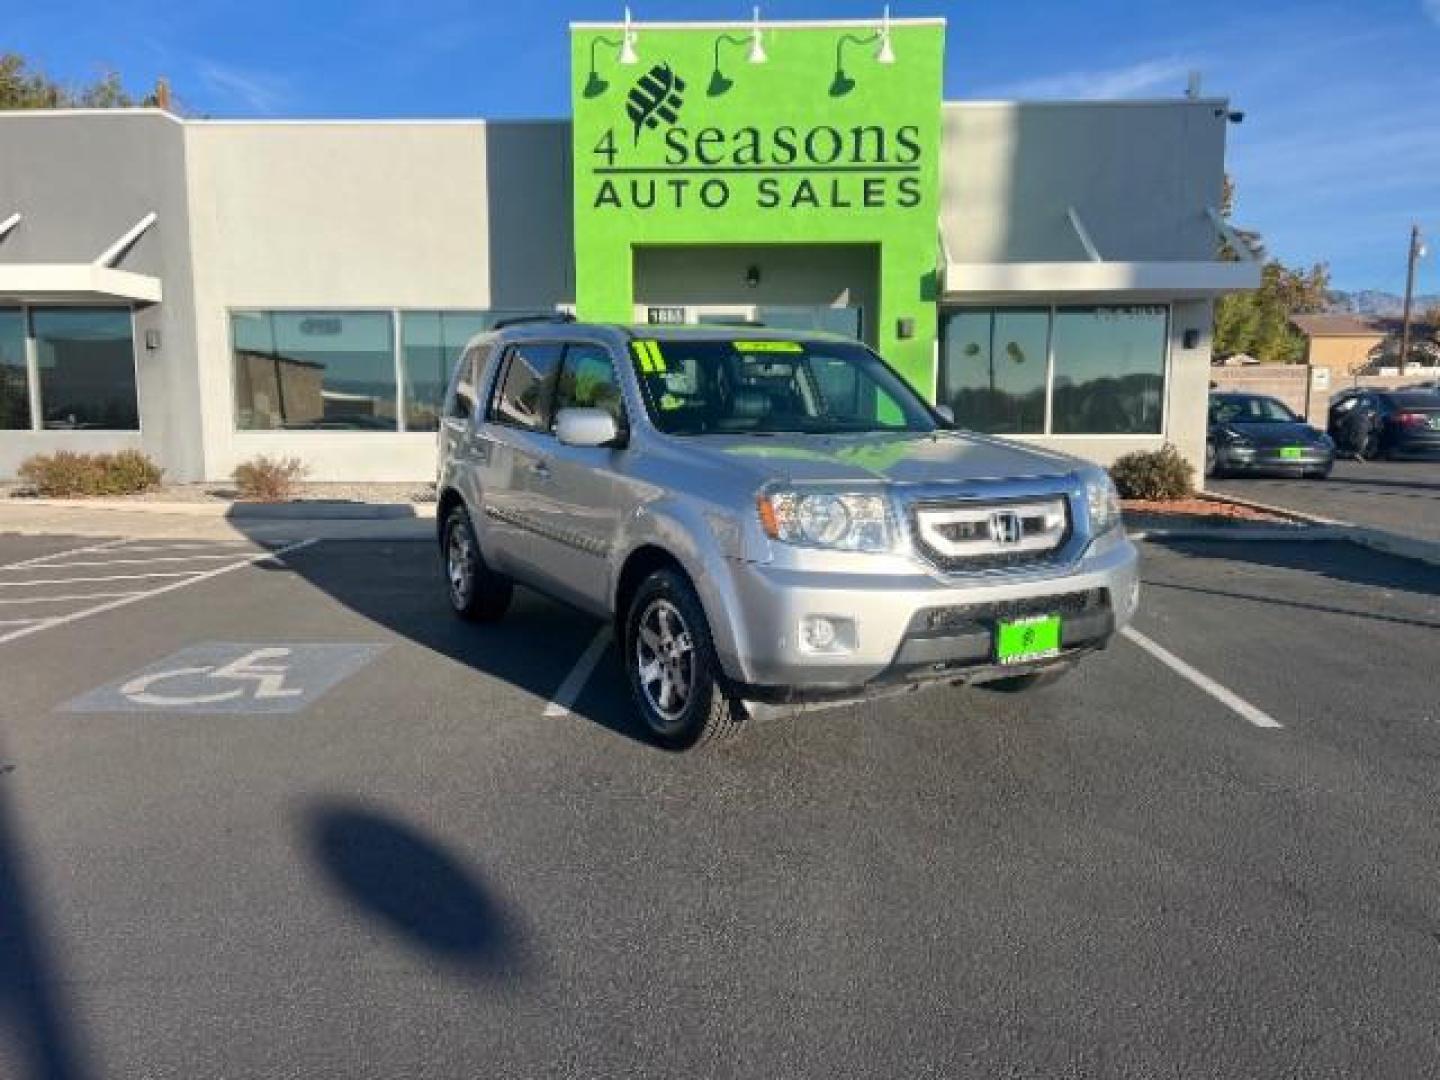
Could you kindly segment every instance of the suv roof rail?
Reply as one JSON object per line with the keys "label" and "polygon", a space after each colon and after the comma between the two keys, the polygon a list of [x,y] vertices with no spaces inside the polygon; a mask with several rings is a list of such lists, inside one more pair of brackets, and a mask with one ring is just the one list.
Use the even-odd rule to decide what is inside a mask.
{"label": "suv roof rail", "polygon": [[574,323],[576,320],[574,315],[567,312],[556,312],[545,314],[521,315],[501,319],[494,322],[493,329],[497,330],[516,325],[532,323]]}

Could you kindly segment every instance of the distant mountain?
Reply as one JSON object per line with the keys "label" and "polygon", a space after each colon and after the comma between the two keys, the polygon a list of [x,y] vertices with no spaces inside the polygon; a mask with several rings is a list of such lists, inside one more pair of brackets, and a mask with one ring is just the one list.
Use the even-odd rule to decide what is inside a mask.
{"label": "distant mountain", "polygon": [[[1329,302],[1328,311],[1335,312],[1383,316],[1399,316],[1403,309],[1403,297],[1389,292],[1376,290],[1362,290],[1351,292],[1331,290],[1326,294]],[[1440,305],[1440,294],[1416,295],[1413,299],[1413,312],[1417,317],[1433,306]]]}

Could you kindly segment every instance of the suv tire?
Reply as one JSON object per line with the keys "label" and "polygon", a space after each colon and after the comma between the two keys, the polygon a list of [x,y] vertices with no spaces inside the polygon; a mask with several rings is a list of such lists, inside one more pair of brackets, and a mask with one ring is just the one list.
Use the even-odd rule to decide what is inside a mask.
{"label": "suv tire", "polygon": [[691,583],[675,570],[663,569],[651,573],[635,591],[624,617],[622,657],[635,704],[653,741],[668,749],[683,750],[731,737],[740,730],[746,715],[742,704],[725,693],[704,610]]}
{"label": "suv tire", "polygon": [[485,563],[467,511],[463,506],[455,506],[446,518],[442,551],[448,596],[453,611],[460,617],[469,621],[490,622],[499,620],[507,611],[514,592],[510,580],[496,573]]}

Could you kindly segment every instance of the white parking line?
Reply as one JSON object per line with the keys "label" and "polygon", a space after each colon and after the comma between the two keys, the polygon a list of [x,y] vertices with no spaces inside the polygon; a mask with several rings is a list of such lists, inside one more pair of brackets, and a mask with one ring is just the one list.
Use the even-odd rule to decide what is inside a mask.
{"label": "white parking line", "polygon": [[34,585],[65,585],[77,583],[90,583],[127,580],[136,580],[150,578],[170,578],[190,576],[197,571],[159,571],[143,573],[71,578],[47,579],[35,579],[15,581],[0,581],[0,588],[16,588]]}
{"label": "white parking line", "polygon": [[317,539],[311,538],[289,544],[272,551],[259,552],[226,565],[205,570],[151,590],[118,597],[99,605],[52,618],[5,633],[0,633],[0,645],[54,627],[68,624],[158,596],[262,562],[273,559],[279,561],[281,556],[317,543]]}
{"label": "white parking line", "polygon": [[0,566],[0,570],[19,569],[39,565],[46,565],[49,560],[68,555],[96,552],[116,547],[127,542],[122,538],[41,555],[17,562]]}
{"label": "white parking line", "polygon": [[1267,714],[1175,655],[1130,625],[1122,629],[1121,634],[1187,680],[1219,701],[1256,727],[1277,730],[1283,726]]}
{"label": "white parking line", "polygon": [[77,595],[45,596],[0,599],[0,604],[23,604],[65,602],[103,598],[113,598],[137,595],[135,591],[129,592],[106,592]]}
{"label": "white parking line", "polygon": [[[233,552],[225,554],[213,554],[170,556],[161,556],[139,559],[122,558],[93,561],[72,560],[61,562],[51,562],[42,565],[59,569],[74,567],[90,567],[120,565],[145,565],[157,563],[189,562],[203,560],[224,560],[236,558],[239,553]],[[0,568],[0,570],[22,569],[26,567],[18,565]]]}
{"label": "white parking line", "polygon": [[562,718],[570,714],[571,709],[600,658],[609,644],[612,636],[612,628],[607,624],[598,631],[545,707],[543,715],[548,718]]}

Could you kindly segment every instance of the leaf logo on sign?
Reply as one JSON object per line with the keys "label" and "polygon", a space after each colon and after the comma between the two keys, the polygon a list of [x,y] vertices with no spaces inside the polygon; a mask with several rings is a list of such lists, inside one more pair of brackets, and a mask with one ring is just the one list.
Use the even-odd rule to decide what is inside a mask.
{"label": "leaf logo on sign", "polygon": [[638,79],[627,95],[626,112],[634,126],[634,140],[637,145],[643,128],[656,129],[661,121],[670,126],[677,122],[679,110],[682,106],[685,83],[670,67],[668,63],[656,65]]}

